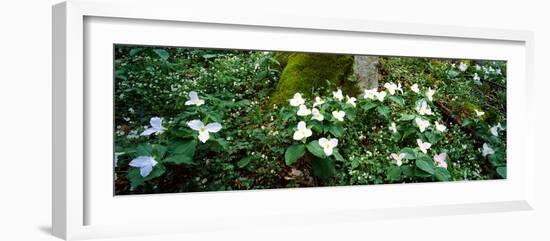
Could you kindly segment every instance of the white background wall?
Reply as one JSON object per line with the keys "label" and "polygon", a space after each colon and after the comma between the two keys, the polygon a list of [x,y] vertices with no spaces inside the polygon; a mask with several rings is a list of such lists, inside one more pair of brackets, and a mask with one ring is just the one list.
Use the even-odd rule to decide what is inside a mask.
{"label": "white background wall", "polygon": [[[116,239],[123,240],[220,240],[232,239],[247,240],[345,240],[349,239],[418,240],[549,240],[550,208],[550,182],[546,175],[550,159],[546,155],[549,131],[546,127],[550,109],[546,93],[550,86],[546,75],[550,61],[546,55],[550,53],[550,9],[543,0],[503,1],[487,1],[473,0],[451,1],[404,0],[352,1],[345,0],[331,1],[280,0],[272,1],[219,1],[209,4],[212,14],[231,14],[231,9],[245,9],[249,11],[284,11],[289,14],[301,16],[325,16],[405,22],[533,30],[535,34],[535,62],[537,126],[539,130],[537,138],[537,198],[534,211],[524,212],[470,215],[327,225],[308,225],[292,228],[278,228],[274,230],[237,230],[224,233],[204,233],[171,237],[151,237]],[[50,235],[51,177],[51,21],[50,6],[59,1],[47,0],[13,0],[2,2],[0,9],[0,210],[0,240],[57,240]]]}

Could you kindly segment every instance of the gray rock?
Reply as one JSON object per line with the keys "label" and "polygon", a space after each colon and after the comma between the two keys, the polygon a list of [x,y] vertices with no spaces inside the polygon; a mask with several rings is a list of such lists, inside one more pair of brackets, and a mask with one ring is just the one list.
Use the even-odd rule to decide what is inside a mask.
{"label": "gray rock", "polygon": [[375,56],[363,56],[356,55],[354,58],[354,64],[353,69],[355,77],[357,82],[357,86],[362,90],[376,88],[378,87],[378,69],[377,71],[379,57]]}

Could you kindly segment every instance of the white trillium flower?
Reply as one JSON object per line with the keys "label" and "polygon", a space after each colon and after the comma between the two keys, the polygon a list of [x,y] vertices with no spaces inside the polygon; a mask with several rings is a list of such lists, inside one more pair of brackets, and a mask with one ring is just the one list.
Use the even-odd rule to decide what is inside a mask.
{"label": "white trillium flower", "polygon": [[184,105],[194,105],[199,106],[204,104],[205,102],[204,100],[200,99],[199,98],[197,92],[193,91],[190,91],[188,95],[190,99],[184,103],[186,104]]}
{"label": "white trillium flower", "polygon": [[473,80],[476,81],[480,81],[480,78],[478,74],[476,72],[473,77]]}
{"label": "white trillium flower", "polygon": [[497,137],[498,137],[498,131],[500,130],[504,130],[504,129],[499,122],[498,124],[490,128],[490,130],[491,134]]}
{"label": "white trillium flower", "polygon": [[329,139],[325,138],[320,138],[318,141],[319,144],[323,149],[326,156],[329,156],[333,154],[333,149],[337,146],[338,142],[338,140],[334,138]]}
{"label": "white trillium flower", "polygon": [[300,121],[297,126],[297,129],[294,134],[293,137],[294,140],[301,140],[311,136],[312,135],[312,131],[306,127],[306,123],[304,121]]}
{"label": "white trillium flower", "polygon": [[429,101],[433,101],[433,95],[435,94],[435,90],[433,90],[430,88],[428,88],[427,92],[426,90],[426,95]]}
{"label": "white trillium flower", "polygon": [[333,118],[334,116],[337,120],[341,121],[344,121],[345,112],[343,111],[334,111],[332,112]]}
{"label": "white trillium flower", "polygon": [[401,83],[398,83],[396,90],[400,91],[401,93],[402,95],[403,93],[403,91]]}
{"label": "white trillium flower", "polygon": [[483,146],[482,150],[482,154],[484,157],[488,155],[492,155],[496,152],[486,143],[484,143]]}
{"label": "white trillium flower", "polygon": [[420,91],[418,85],[419,84],[414,83],[416,84],[413,84],[410,88],[412,91],[418,94],[420,93]]}
{"label": "white trillium flower", "polygon": [[374,94],[376,98],[377,99],[381,102],[383,102],[385,97],[388,94],[384,91],[379,91],[381,92],[374,93]]}
{"label": "white trillium flower", "polygon": [[399,87],[394,83],[392,82],[390,83],[385,83],[384,86],[388,91],[391,94],[389,95],[394,95],[396,91],[397,90],[401,88]]}
{"label": "white trillium flower", "polygon": [[353,106],[354,107],[356,107],[356,103],[354,102],[356,102],[356,98],[354,97],[345,96],[347,97],[347,102],[345,102]]}
{"label": "white trillium flower", "polygon": [[199,132],[199,136],[198,137],[201,142],[205,143],[209,138],[210,137],[209,133],[215,133],[221,130],[222,129],[222,125],[218,123],[212,123],[205,125],[202,121],[198,120],[192,120],[187,123],[187,124],[190,128]]}
{"label": "white trillium flower", "polygon": [[323,121],[324,119],[324,117],[317,108],[313,108],[311,112],[312,112],[312,119],[314,119],[318,121]]}
{"label": "white trillium flower", "polygon": [[401,166],[402,164],[402,160],[405,156],[405,153],[398,153],[400,154],[391,153],[391,157],[395,160],[397,166]]}
{"label": "white trillium flower", "polygon": [[153,168],[158,162],[155,160],[150,156],[140,156],[130,161],[129,166],[140,168],[140,174],[143,178],[149,175]]}
{"label": "white trillium flower", "polygon": [[445,125],[441,124],[436,121],[435,124],[436,130],[438,130],[440,132],[445,132],[446,130],[447,129]]}
{"label": "white trillium flower", "polygon": [[494,125],[496,126],[491,127],[490,130],[491,134],[497,137],[498,137],[498,126]]}
{"label": "white trillium flower", "polygon": [[485,113],[486,112],[480,111],[479,111],[476,109],[474,109],[475,112],[478,117],[480,117],[484,115]]}
{"label": "white trillium flower", "polygon": [[467,70],[468,66],[468,65],[462,62],[461,62],[459,66],[459,70],[463,72],[465,72]]}
{"label": "white trillium flower", "polygon": [[305,102],[305,100],[303,99],[301,94],[299,93],[295,93],[292,99],[289,100],[291,106],[299,106],[304,104]]}
{"label": "white trillium flower", "polygon": [[377,89],[375,88],[372,89],[364,90],[364,98],[367,99],[375,99],[375,94],[377,93]]}
{"label": "white trillium flower", "polygon": [[437,155],[436,155],[433,157],[435,162],[436,162],[436,166],[441,167],[446,169],[447,167],[447,163],[445,161],[447,154],[445,153],[441,153]]}
{"label": "white trillium flower", "polygon": [[298,110],[297,113],[298,116],[306,116],[311,114],[311,110],[309,110],[306,106],[302,104],[303,105],[300,105]]}
{"label": "white trillium flower", "polygon": [[315,107],[321,105],[325,103],[325,101],[321,99],[321,98],[317,96],[316,98],[315,96],[315,103],[314,101],[313,107]]}
{"label": "white trillium flower", "polygon": [[416,117],[415,120],[416,125],[419,127],[420,132],[424,132],[426,128],[430,126],[430,124],[428,120],[424,120],[418,117]]}
{"label": "white trillium flower", "polygon": [[393,122],[392,122],[389,128],[393,133],[396,133],[397,131],[396,124]]}
{"label": "white trillium flower", "polygon": [[423,142],[422,140],[418,139],[417,138],[417,143],[421,151],[426,154],[428,149],[430,149],[431,145],[431,144],[427,142]]}
{"label": "white trillium flower", "polygon": [[431,115],[433,114],[430,107],[425,100],[422,100],[420,104],[415,108],[417,112],[421,115]]}
{"label": "white trillium flower", "polygon": [[481,66],[477,64],[475,66],[476,71],[480,71],[481,70]]}
{"label": "white trillium flower", "polygon": [[342,92],[341,89],[339,89],[335,92],[333,92],[333,96],[336,100],[341,101],[343,101],[344,97]]}
{"label": "white trillium flower", "polygon": [[155,134],[160,134],[165,130],[167,129],[162,126],[162,119],[158,117],[153,117],[150,119],[150,123],[151,127],[145,130],[141,133],[141,136],[148,136],[154,133]]}

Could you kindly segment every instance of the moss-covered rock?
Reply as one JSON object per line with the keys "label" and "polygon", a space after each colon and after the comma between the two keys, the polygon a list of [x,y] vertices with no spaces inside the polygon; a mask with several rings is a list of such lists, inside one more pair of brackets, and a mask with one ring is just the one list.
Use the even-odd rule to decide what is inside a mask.
{"label": "moss-covered rock", "polygon": [[284,104],[297,92],[301,93],[306,97],[311,97],[313,90],[324,92],[327,86],[327,80],[331,82],[337,86],[341,87],[345,94],[356,96],[360,90],[356,87],[355,83],[348,80],[348,76],[352,74],[354,59],[352,55],[348,55],[301,53],[286,53],[275,57],[284,67],[280,79],[276,88],[272,95],[271,104],[275,104],[279,105]]}
{"label": "moss-covered rock", "polygon": [[290,52],[276,52],[274,55],[275,60],[279,61],[280,67],[281,72],[286,66],[288,62],[288,58],[293,54]]}

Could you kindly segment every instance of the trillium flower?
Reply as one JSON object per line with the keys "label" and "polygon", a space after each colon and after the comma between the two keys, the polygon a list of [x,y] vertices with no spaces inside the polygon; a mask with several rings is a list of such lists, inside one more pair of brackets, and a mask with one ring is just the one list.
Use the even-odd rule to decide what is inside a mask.
{"label": "trillium flower", "polygon": [[403,91],[401,83],[398,83],[396,90],[400,91],[401,93],[402,95],[403,93]]}
{"label": "trillium flower", "polygon": [[189,100],[185,102],[185,105],[194,105],[199,106],[204,104],[205,102],[204,100],[200,99],[199,98],[197,92],[193,91],[192,91],[188,93],[189,99]]}
{"label": "trillium flower", "polygon": [[153,167],[157,165],[157,161],[152,158],[154,157],[148,156],[140,156],[130,161],[129,166],[140,168],[140,174],[143,178],[149,175],[153,168]]}
{"label": "trillium flower", "polygon": [[427,142],[423,142],[422,140],[418,139],[417,138],[417,143],[421,151],[426,154],[428,149],[431,147],[431,144]]}
{"label": "trillium flower", "polygon": [[345,96],[347,97],[347,102],[345,102],[353,106],[354,107],[356,107],[356,103],[354,102],[356,102],[356,98],[354,97]]}
{"label": "trillium flower", "polygon": [[426,95],[429,101],[433,101],[433,95],[435,94],[435,90],[433,90],[430,88],[428,88],[427,92],[426,90]]}
{"label": "trillium flower", "polygon": [[341,89],[339,89],[335,92],[333,92],[333,96],[336,100],[341,101],[344,99],[343,93],[342,93]]}
{"label": "trillium flower", "polygon": [[315,96],[315,103],[314,101],[313,107],[315,107],[321,105],[325,103],[325,101],[321,99],[321,98],[317,96],[316,98]]}
{"label": "trillium flower", "polygon": [[393,122],[392,122],[389,128],[393,133],[396,133],[397,131],[396,124]]}
{"label": "trillium flower", "polygon": [[333,117],[340,121],[344,121],[345,112],[343,111],[333,111],[332,113]]}
{"label": "trillium flower", "polygon": [[306,116],[311,114],[311,112],[306,106],[302,104],[303,105],[300,105],[298,110],[297,113],[298,116]]}
{"label": "trillium flower", "polygon": [[419,84],[414,83],[416,84],[414,84],[410,87],[412,91],[418,94],[420,93],[420,91],[418,85]]}
{"label": "trillium flower", "polygon": [[461,62],[459,66],[459,70],[463,72],[465,72],[467,70],[468,66],[468,65],[462,62]]}
{"label": "trillium flower", "polygon": [[494,126],[490,128],[490,130],[491,134],[497,137],[498,137],[498,126]]}
{"label": "trillium flower", "polygon": [[397,131],[396,124],[393,122],[392,122],[389,128],[393,133],[396,133]]}
{"label": "trillium flower", "polygon": [[486,143],[484,143],[483,146],[482,150],[482,154],[484,157],[488,155],[492,155],[496,152]]}
{"label": "trillium flower", "polygon": [[381,92],[374,93],[374,94],[376,98],[377,99],[381,102],[383,102],[385,97],[388,94],[384,91],[379,91]]}
{"label": "trillium flower", "polygon": [[306,123],[304,121],[300,121],[297,126],[297,129],[294,134],[293,137],[294,140],[301,140],[311,136],[312,135],[312,131],[306,127]]}
{"label": "trillium flower", "polygon": [[393,83],[385,83],[384,86],[388,91],[391,94],[389,95],[394,95],[397,89],[398,91],[399,87],[396,84],[392,82]]}
{"label": "trillium flower", "polygon": [[473,77],[473,80],[476,81],[480,81],[480,78],[478,74],[476,72]]}
{"label": "trillium flower", "polygon": [[190,128],[199,132],[199,133],[198,137],[200,141],[204,143],[208,140],[210,136],[209,133],[215,133],[221,130],[222,129],[222,125],[218,123],[212,123],[205,125],[202,121],[198,120],[192,120],[187,123],[187,124]]}
{"label": "trillium flower", "polygon": [[312,119],[314,119],[318,121],[323,121],[324,119],[324,117],[317,108],[312,108]]}
{"label": "trillium flower", "polygon": [[482,111],[478,111],[477,109],[474,109],[474,110],[476,114],[476,116],[480,117],[484,115],[486,113]]}
{"label": "trillium flower", "polygon": [[301,94],[299,93],[295,93],[292,99],[289,100],[291,106],[299,106],[304,104],[305,102],[305,100],[303,99]]}
{"label": "trillium flower", "polygon": [[437,130],[440,132],[445,132],[446,130],[446,126],[442,124],[441,124],[436,121],[435,124],[436,131]]}
{"label": "trillium flower", "polygon": [[325,155],[328,156],[332,155],[333,151],[333,149],[337,146],[338,142],[338,140],[334,138],[329,139],[325,138],[320,138],[318,141],[319,145],[323,148]]}
{"label": "trillium flower", "polygon": [[491,134],[498,137],[498,131],[500,130],[504,130],[504,127],[503,129],[500,123],[498,123],[498,124],[490,128],[490,130]]}
{"label": "trillium flower", "polygon": [[447,163],[445,161],[447,155],[445,154],[447,153],[441,153],[437,155],[436,155],[433,157],[435,162],[436,162],[436,166],[441,167],[446,169],[447,167]]}
{"label": "trillium flower", "polygon": [[481,70],[481,66],[477,64],[475,66],[476,71],[480,71]]}
{"label": "trillium flower", "polygon": [[401,166],[402,164],[402,160],[405,156],[405,153],[398,153],[400,154],[391,153],[391,157],[395,160],[397,166]]}
{"label": "trillium flower", "polygon": [[430,126],[430,124],[428,120],[424,120],[418,117],[416,117],[415,120],[416,125],[418,126],[421,133],[424,132],[426,128]]}
{"label": "trillium flower", "polygon": [[420,105],[416,106],[416,111],[421,115],[431,115],[433,114],[430,107],[429,106],[425,100],[423,100],[418,104]]}
{"label": "trillium flower", "polygon": [[375,88],[371,89],[364,90],[364,98],[367,99],[375,99],[375,93],[377,93],[377,89]]}
{"label": "trillium flower", "polygon": [[150,123],[151,127],[145,130],[141,133],[141,136],[148,136],[154,133],[155,134],[160,134],[165,130],[167,129],[162,126],[162,119],[158,117],[153,117],[150,119]]}

